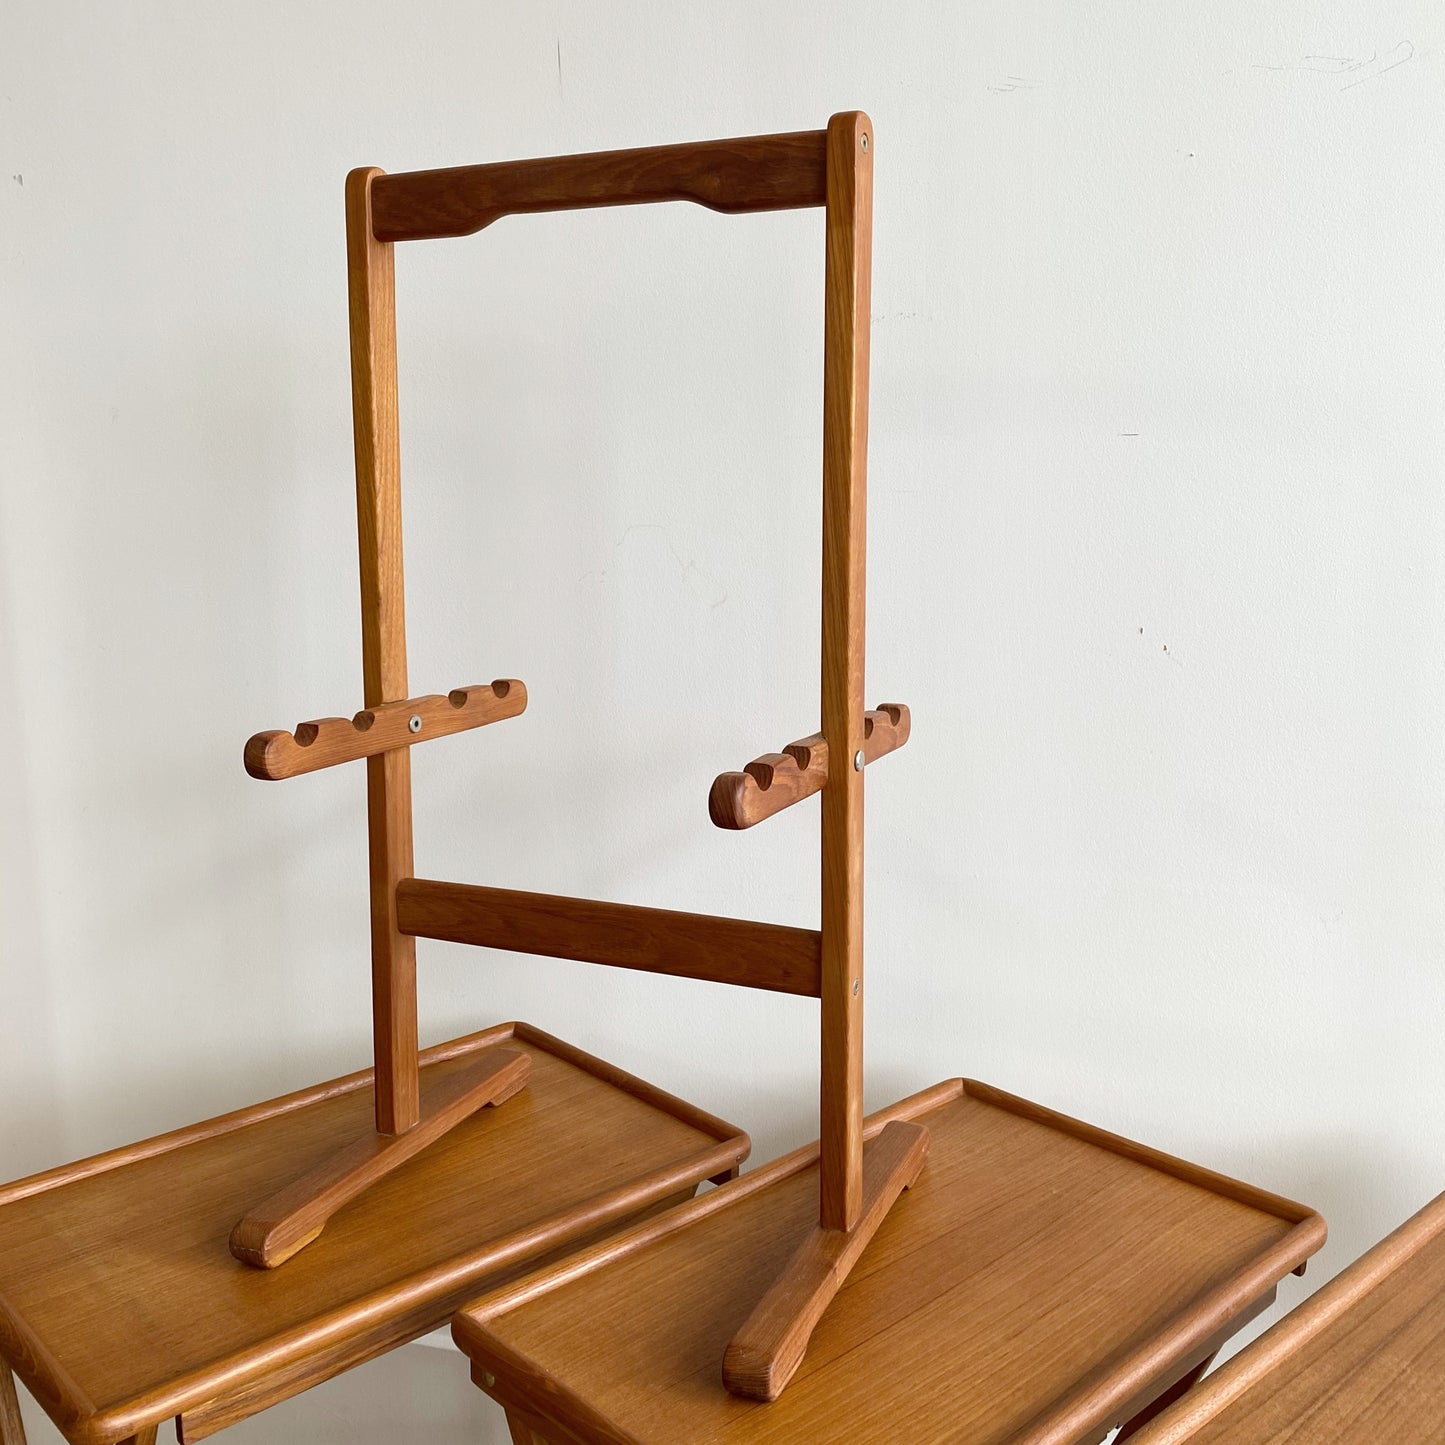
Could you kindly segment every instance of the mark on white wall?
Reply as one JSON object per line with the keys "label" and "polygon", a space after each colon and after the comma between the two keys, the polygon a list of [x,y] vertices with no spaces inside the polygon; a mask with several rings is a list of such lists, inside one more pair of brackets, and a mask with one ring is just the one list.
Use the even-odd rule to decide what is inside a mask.
{"label": "mark on white wall", "polygon": [[1378,78],[1413,58],[1416,50],[1412,42],[1403,40],[1382,55],[1378,50],[1367,57],[1346,57],[1315,55],[1306,55],[1298,61],[1279,64],[1258,63],[1252,68],[1280,72],[1292,72],[1305,71],[1344,78],[1341,90],[1349,89]]}
{"label": "mark on white wall", "polygon": [[1042,88],[1042,82],[1030,80],[1022,77],[1009,75],[997,82],[988,85],[987,89],[992,93],[1001,94],[1035,90]]}
{"label": "mark on white wall", "polygon": [[[614,554],[633,544],[640,543],[648,547],[660,544],[675,565],[684,585],[710,609],[721,607],[728,599],[728,591],[721,581],[701,567],[694,559],[684,556],[675,542],[669,527],[656,523],[635,523],[628,526],[614,546]],[[584,573],[579,580],[584,581],[593,578],[600,581],[607,579],[612,568],[604,568],[594,573]]]}

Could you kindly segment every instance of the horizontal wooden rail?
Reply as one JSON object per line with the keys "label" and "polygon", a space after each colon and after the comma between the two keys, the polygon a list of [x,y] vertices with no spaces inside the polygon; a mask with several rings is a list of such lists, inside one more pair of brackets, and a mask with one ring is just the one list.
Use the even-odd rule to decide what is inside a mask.
{"label": "horizontal wooden rail", "polygon": [[405,879],[396,886],[397,927],[404,934],[816,997],[821,989],[821,944],[817,931],[723,917],[420,879]]}
{"label": "horizontal wooden rail", "polygon": [[[714,780],[708,797],[709,815],[718,828],[743,830],[822,790],[827,781],[829,762],[828,744],[820,733],[787,745],[783,752],[763,755],[746,765],[744,771],[723,773]],[[911,718],[907,705],[889,703],[864,714],[864,763],[872,762],[904,745],[910,736]]]}
{"label": "horizontal wooden rail", "polygon": [[375,176],[370,188],[373,234],[382,243],[470,235],[506,215],[671,201],[690,201],[721,212],[753,212],[823,206],[826,186],[826,131],[809,131]]}
{"label": "horizontal wooden rail", "polygon": [[520,715],[528,705],[526,687],[514,678],[452,690],[448,695],[433,695],[387,703],[357,713],[352,719],[325,718],[299,724],[293,733],[278,730],[259,733],[248,740],[243,754],[247,773],[263,781],[284,779]]}

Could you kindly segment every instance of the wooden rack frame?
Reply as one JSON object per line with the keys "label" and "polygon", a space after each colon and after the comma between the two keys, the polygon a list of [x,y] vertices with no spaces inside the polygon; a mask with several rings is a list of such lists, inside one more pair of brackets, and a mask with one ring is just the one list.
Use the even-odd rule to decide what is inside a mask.
{"label": "wooden rack frame", "polygon": [[[890,1123],[864,1156],[862,1099],[864,766],[907,742],[911,716],[902,703],[864,711],[865,543],[873,133],[864,113],[832,116],[826,130],[390,175],[373,168],[351,172],[346,189],[352,367],[363,629],[364,710],[351,721],[332,717],[249,740],[244,759],[253,777],[279,779],[366,757],[369,802],[376,1132],[251,1212],[235,1229],[232,1252],[255,1265],[277,1265],[317,1235],[335,1209],[481,1106],[501,1104],[526,1083],[526,1058],[495,1050],[425,1118],[419,1112],[414,939],[428,937],[815,996],[821,999],[820,1196],[818,1227],[733,1341],[722,1365],[729,1389],[754,1398],[774,1399],[801,1360],[813,1327],[900,1192],[915,1179],[926,1157],[927,1130],[907,1120]],[[397,242],[469,235],[508,214],[679,200],[735,213],[818,207],[825,210],[821,698],[821,731],[713,782],[708,812],[721,828],[745,829],[814,793],[822,794],[820,929],[816,930],[417,879],[414,874],[409,748],[421,741],[520,714],[527,691],[516,679],[419,698],[408,696],[404,610],[393,249]]]}

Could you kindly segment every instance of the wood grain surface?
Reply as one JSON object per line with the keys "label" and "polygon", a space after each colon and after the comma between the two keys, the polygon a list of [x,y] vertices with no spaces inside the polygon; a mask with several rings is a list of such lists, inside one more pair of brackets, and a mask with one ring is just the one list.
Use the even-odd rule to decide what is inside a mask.
{"label": "wood grain surface", "polygon": [[409,878],[397,890],[398,927],[417,936],[817,997],[819,990],[819,935],[815,931],[752,921],[552,895]]}
{"label": "wood grain surface", "polygon": [[862,1171],[864,786],[854,758],[864,746],[866,505],[873,146],[871,121],[860,111],[832,116],[827,129],[824,314],[821,695],[821,728],[828,745],[828,776],[821,800],[821,947],[820,1224],[826,1229],[849,1230],[862,1210]]}
{"label": "wood grain surface", "polygon": [[499,679],[493,682],[454,689],[445,695],[428,695],[363,709],[352,718],[330,717],[301,723],[291,732],[272,730],[253,735],[245,745],[243,760],[247,773],[261,781],[281,780],[466,730],[520,715],[528,704],[525,686],[517,679]]}
{"label": "wood grain surface", "polygon": [[723,1357],[723,1380],[729,1391],[755,1400],[772,1401],[780,1395],[804,1358],[812,1331],[903,1190],[913,1185],[926,1159],[929,1141],[926,1128],[913,1121],[894,1120],[887,1125],[864,1152],[863,1209],[853,1229],[847,1232],[818,1228],[805,1238],[779,1276],[731,1340]]}
{"label": "wood grain surface", "polygon": [[691,201],[725,213],[814,207],[824,203],[824,132],[812,131],[459,167],[383,176],[374,186],[373,234],[381,242],[470,235],[505,215],[670,201]]}
{"label": "wood grain surface", "polygon": [[727,1343],[816,1223],[816,1149],[804,1150],[478,1301],[457,1317],[452,1333],[473,1361],[473,1376],[502,1404],[546,1421],[545,1439],[557,1442],[749,1442],[947,1440],[965,1445],[1089,1445],[1204,1356],[1324,1241],[1324,1223],[1312,1211],[1235,1181],[1221,1194],[1212,1173],[1078,1123],[970,1082],[953,1080],[873,1116],[869,1135],[896,1117],[926,1124],[932,1145],[919,1179],[894,1207],[815,1330],[807,1355],[786,1392],[770,1405],[740,1399],[723,1388],[719,1363]]}
{"label": "wood grain surface", "polygon": [[252,1207],[231,1232],[229,1247],[234,1257],[259,1268],[276,1268],[317,1237],[333,1215],[358,1195],[481,1107],[503,1103],[524,1087],[530,1068],[529,1056],[516,1050],[492,1049],[477,1057],[466,1070],[457,1072],[432,1090],[416,1127],[399,1136],[378,1135],[372,1128],[264,1201]]}
{"label": "wood grain surface", "polygon": [[[404,595],[396,345],[394,251],[372,237],[372,187],[380,171],[360,168],[348,174],[345,191],[353,418],[361,598],[364,708],[371,709],[408,697]],[[404,747],[367,758],[373,1027],[375,1071],[375,1125],[380,1134],[400,1134],[414,1125],[419,1117],[415,943],[396,928],[394,898],[396,882],[414,873],[410,755]]]}
{"label": "wood grain surface", "polygon": [[475,1113],[338,1213],[318,1240],[278,1271],[258,1271],[233,1260],[226,1245],[232,1225],[249,1202],[267,1197],[367,1131],[371,1108],[371,1070],[0,1188],[0,1352],[70,1440],[101,1445],[185,1411],[225,1422],[231,1400],[258,1409],[442,1324],[457,1306],[486,1287],[728,1169],[747,1156],[747,1137],[722,1121],[527,1025],[510,1023],[425,1052],[423,1101],[499,1044],[529,1056],[529,1086],[502,1108]]}
{"label": "wood grain surface", "polygon": [[1318,1445],[1328,1442],[1378,1442],[1383,1445],[1433,1445],[1445,1438],[1445,1198],[1443,1194],[1253,1342],[1136,1438],[1137,1445]]}

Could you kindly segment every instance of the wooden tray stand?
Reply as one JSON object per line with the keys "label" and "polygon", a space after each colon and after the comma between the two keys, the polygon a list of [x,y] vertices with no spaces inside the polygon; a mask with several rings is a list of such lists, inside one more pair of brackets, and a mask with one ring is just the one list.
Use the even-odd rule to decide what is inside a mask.
{"label": "wooden tray stand", "polygon": [[[250,740],[246,766],[257,777],[278,778],[361,757],[368,758],[377,1132],[246,1215],[231,1241],[237,1256],[257,1265],[276,1265],[315,1237],[335,1209],[478,1107],[500,1104],[526,1081],[516,1061],[491,1060],[435,1114],[418,1116],[414,938],[422,936],[729,982],[820,997],[822,1148],[818,1226],[728,1349],[723,1369],[730,1389],[759,1399],[776,1396],[801,1358],[812,1328],[896,1198],[916,1178],[928,1148],[926,1130],[900,1121],[865,1166],[862,1144],[862,1040],[863,768],[908,740],[909,709],[896,703],[868,713],[864,706],[864,566],[872,187],[871,126],[865,114],[835,115],[823,131],[394,175],[363,168],[347,178],[347,210],[366,703],[352,723],[330,718]],[[507,214],[679,200],[734,213],[821,206],[826,214],[822,549],[821,731],[715,780],[709,815],[722,828],[746,828],[815,793],[822,794],[821,927],[816,931],[413,878],[409,747],[433,736],[517,715],[527,692],[516,680],[408,700],[403,615],[393,256],[397,241],[469,235]]]}

